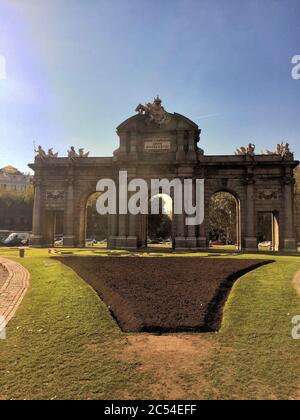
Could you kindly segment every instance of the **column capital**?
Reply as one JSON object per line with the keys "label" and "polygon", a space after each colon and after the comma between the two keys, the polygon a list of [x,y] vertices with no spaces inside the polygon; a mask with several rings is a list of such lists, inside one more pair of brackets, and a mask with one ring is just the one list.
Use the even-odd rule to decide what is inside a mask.
{"label": "column capital", "polygon": [[34,188],[35,187],[37,187],[42,185],[42,181],[43,181],[41,177],[42,176],[36,176],[35,174],[33,181]]}
{"label": "column capital", "polygon": [[247,174],[247,175],[243,177],[243,184],[247,186],[248,185],[253,185],[257,182],[256,181],[254,178],[253,174]]}
{"label": "column capital", "polygon": [[289,175],[291,176],[286,176],[282,178],[282,181],[283,185],[294,185],[295,183],[295,178],[294,180],[293,176]]}
{"label": "column capital", "polygon": [[74,184],[74,177],[72,176],[68,176],[70,177],[65,178],[65,182],[67,185],[68,186],[73,186]]}

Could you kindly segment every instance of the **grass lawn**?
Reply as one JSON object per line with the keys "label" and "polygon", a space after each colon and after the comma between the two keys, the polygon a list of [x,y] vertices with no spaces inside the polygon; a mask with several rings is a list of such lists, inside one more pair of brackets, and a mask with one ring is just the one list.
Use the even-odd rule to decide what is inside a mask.
{"label": "grass lawn", "polygon": [[[235,284],[225,308],[221,332],[213,334],[172,334],[164,336],[154,336],[146,334],[123,334],[107,309],[92,289],[70,269],[54,260],[46,250],[27,250],[25,259],[20,261],[31,273],[31,285],[14,319],[9,323],[6,340],[0,340],[0,399],[54,399],[181,398],[185,399],[200,398],[212,399],[217,398],[265,398],[270,399],[289,398],[300,399],[300,342],[291,338],[291,320],[294,315],[300,315],[300,298],[293,283],[294,274],[300,269],[300,257],[256,255],[225,256],[229,258],[268,258],[277,260],[274,264],[265,266],[244,276]],[[77,256],[117,254],[126,257],[132,255],[148,256],[154,254],[100,250],[74,251]],[[0,255],[18,259],[16,250],[1,248]],[[159,253],[160,257],[170,258],[174,255],[208,256],[211,254]]]}

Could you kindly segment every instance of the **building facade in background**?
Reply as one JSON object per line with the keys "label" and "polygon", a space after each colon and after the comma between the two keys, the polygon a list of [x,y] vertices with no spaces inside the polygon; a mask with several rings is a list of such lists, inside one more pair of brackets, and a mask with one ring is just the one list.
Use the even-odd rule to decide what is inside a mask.
{"label": "building facade in background", "polygon": [[6,166],[0,170],[0,190],[23,192],[27,189],[32,186],[32,176],[28,174],[25,174],[19,171],[15,168],[11,166]]}
{"label": "building facade in background", "polygon": [[31,175],[22,173],[12,166],[6,166],[0,170],[0,230],[10,231],[31,231],[32,227],[33,194],[33,184],[32,182],[33,178]]}

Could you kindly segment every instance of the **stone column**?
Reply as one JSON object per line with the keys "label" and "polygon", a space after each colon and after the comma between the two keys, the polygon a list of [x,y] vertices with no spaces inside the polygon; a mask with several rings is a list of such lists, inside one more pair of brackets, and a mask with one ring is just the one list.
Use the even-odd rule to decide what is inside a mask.
{"label": "stone column", "polygon": [[47,247],[53,247],[54,243],[55,228],[56,220],[56,216],[55,211],[51,210],[46,210],[45,212],[45,216],[43,220],[45,225],[44,230],[43,244]]}
{"label": "stone column", "polygon": [[206,235],[206,217],[208,217],[205,213],[203,223],[199,226],[197,240],[197,247],[200,248],[206,249],[208,246],[208,241]]}
{"label": "stone column", "polygon": [[246,189],[246,201],[247,199],[246,208],[246,226],[245,249],[247,250],[257,250],[257,237],[255,227],[255,194],[254,196],[255,189],[254,185],[255,181],[252,174],[247,177],[245,181]]}
{"label": "stone column", "polygon": [[[196,248],[197,246],[196,230],[196,226],[194,225],[188,225],[187,227],[187,231],[186,246],[189,248]],[[193,189],[192,193],[193,199],[193,205],[195,205],[196,197],[196,183],[194,178],[193,181]],[[185,217],[189,217],[187,214]]]}
{"label": "stone column", "polygon": [[178,131],[177,134],[177,145],[176,160],[185,160],[186,154],[185,155],[184,144],[184,131]]}
{"label": "stone column", "polygon": [[128,215],[124,214],[119,214],[118,217],[118,234],[116,238],[116,247],[125,248],[127,248],[127,225]]}
{"label": "stone column", "polygon": [[130,135],[130,160],[137,160],[138,157],[137,152],[137,136],[135,132],[132,132]]}
{"label": "stone column", "polygon": [[[183,214],[174,214],[173,217],[175,218],[176,230],[176,235],[174,239],[175,244],[175,248],[185,248],[186,246],[185,227],[185,221],[184,206],[183,204],[182,213]],[[183,190],[183,184],[184,180],[182,179],[181,178],[182,186],[182,192]]]}
{"label": "stone column", "polygon": [[[207,198],[208,194],[207,194],[206,190],[208,187],[207,183],[205,181],[204,202],[204,219],[203,223],[199,226],[197,228],[197,247],[200,248],[205,249],[208,247],[209,243],[209,238],[207,238],[206,225],[206,220],[209,220],[209,206],[207,203]],[[201,179],[205,179],[205,175],[204,170],[202,167],[196,174],[197,178]]]}
{"label": "stone column", "polygon": [[38,173],[34,178],[34,195],[33,218],[33,233],[31,239],[31,245],[35,247],[40,247],[44,245],[43,240],[43,226],[42,221],[43,215],[43,211],[42,188],[42,181]]}
{"label": "stone column", "polygon": [[195,141],[195,132],[192,130],[188,132],[188,146],[187,159],[190,160],[196,160],[197,156],[196,154]]}
{"label": "stone column", "polygon": [[294,214],[294,204],[293,195],[294,183],[294,179],[290,173],[287,173],[283,181],[284,183],[284,189],[283,187],[284,196],[284,251],[289,252],[293,252],[297,250],[297,246],[295,237]]}
{"label": "stone column", "polygon": [[110,248],[115,248],[116,244],[116,239],[118,232],[118,214],[108,215],[109,231],[109,237],[106,239],[108,240],[107,245]]}
{"label": "stone column", "polygon": [[[117,185],[117,212],[118,212],[117,216],[118,224],[118,228],[117,235],[115,239],[115,244],[116,248],[126,248],[127,246],[127,230],[128,222],[127,224],[128,214],[121,214],[119,213],[120,209],[119,194],[119,185]],[[123,169],[119,169],[121,170],[125,170],[124,167]]]}
{"label": "stone column", "polygon": [[[138,244],[137,227],[137,221],[138,215],[128,214],[128,224],[129,224],[128,228],[127,247],[130,248],[137,248]],[[134,192],[129,192],[128,197],[128,199],[136,193]]]}
{"label": "stone column", "polygon": [[[68,177],[65,181],[66,183],[66,187],[65,191],[66,191],[65,203],[64,220],[64,235],[63,240],[64,246],[72,247],[75,245],[74,242],[75,235],[74,234],[74,182],[73,171],[69,171]],[[81,246],[85,246],[85,244],[80,244]],[[85,241],[85,234],[84,239]]]}
{"label": "stone column", "polygon": [[[128,209],[128,203],[130,196],[136,192],[127,192],[127,202],[122,204],[126,204],[127,214],[119,214],[120,207],[119,198],[119,185],[117,188],[118,212],[118,230],[117,235],[115,239],[115,247],[124,248],[136,248],[138,243],[137,228],[137,216],[129,214]],[[129,185],[131,179],[135,178],[136,172],[135,168],[129,168],[125,167],[125,168],[119,170],[126,170],[128,178],[127,181]]]}

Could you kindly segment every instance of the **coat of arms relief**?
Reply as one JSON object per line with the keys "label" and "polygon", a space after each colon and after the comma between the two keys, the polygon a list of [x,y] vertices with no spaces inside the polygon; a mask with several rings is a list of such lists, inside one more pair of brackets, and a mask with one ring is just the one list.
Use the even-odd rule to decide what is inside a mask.
{"label": "coat of arms relief", "polygon": [[153,123],[157,126],[160,127],[165,124],[166,124],[170,121],[171,117],[170,115],[164,108],[161,104],[162,103],[161,99],[157,96],[154,100],[154,102],[152,103],[148,103],[144,105],[140,104],[137,106],[136,110],[139,114],[147,116],[146,117],[146,122],[149,123]]}

